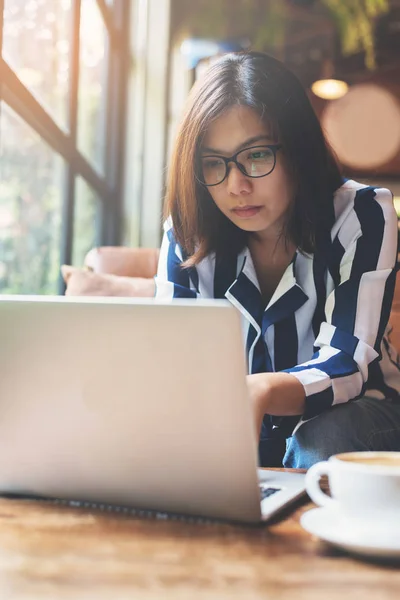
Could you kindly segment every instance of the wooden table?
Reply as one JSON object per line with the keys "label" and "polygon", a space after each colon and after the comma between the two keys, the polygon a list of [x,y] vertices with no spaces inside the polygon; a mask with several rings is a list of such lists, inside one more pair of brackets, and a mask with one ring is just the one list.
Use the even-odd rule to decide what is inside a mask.
{"label": "wooden table", "polygon": [[400,565],[384,565],[358,560],[327,545],[305,532],[298,523],[301,514],[313,506],[306,498],[280,520],[268,526],[248,527],[223,524],[195,524],[134,518],[124,515],[56,505],[44,502],[0,499],[0,600],[130,600],[134,599],[189,600],[205,599],[210,600],[257,600],[262,598],[278,600],[325,600],[350,598],[356,600],[394,600],[400,598]]}

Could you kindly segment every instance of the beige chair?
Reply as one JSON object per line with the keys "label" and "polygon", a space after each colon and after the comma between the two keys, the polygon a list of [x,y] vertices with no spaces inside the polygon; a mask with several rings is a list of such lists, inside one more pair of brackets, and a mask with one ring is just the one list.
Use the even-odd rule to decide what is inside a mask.
{"label": "beige chair", "polygon": [[159,255],[159,249],[155,248],[135,248],[112,246],[105,246],[94,248],[89,251],[84,260],[84,265],[92,271],[97,273],[110,274],[129,277],[152,278],[156,275]]}
{"label": "beige chair", "polygon": [[121,296],[150,297],[154,296],[155,288],[154,277],[157,271],[159,252],[158,248],[136,248],[105,246],[91,249],[84,259],[84,268],[79,268],[67,265],[62,265],[61,270],[66,286],[65,294],[72,296]]}

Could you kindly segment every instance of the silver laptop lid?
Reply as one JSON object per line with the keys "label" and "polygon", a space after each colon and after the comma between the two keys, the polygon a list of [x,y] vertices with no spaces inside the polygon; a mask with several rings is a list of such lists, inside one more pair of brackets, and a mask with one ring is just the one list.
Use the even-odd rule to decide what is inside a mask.
{"label": "silver laptop lid", "polygon": [[227,301],[178,301],[168,304],[151,299],[36,297],[6,297],[0,297],[0,490],[106,502],[159,510],[252,522],[261,519],[257,480],[257,448],[245,382],[245,362],[239,313]]}

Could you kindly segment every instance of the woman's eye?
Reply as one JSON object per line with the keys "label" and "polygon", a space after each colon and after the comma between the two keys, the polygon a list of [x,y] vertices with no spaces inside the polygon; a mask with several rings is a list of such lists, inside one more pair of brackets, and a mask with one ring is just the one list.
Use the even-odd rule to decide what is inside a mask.
{"label": "woman's eye", "polygon": [[203,160],[203,167],[206,168],[210,169],[213,168],[218,168],[222,166],[223,165],[223,161],[215,159],[211,160]]}
{"label": "woman's eye", "polygon": [[263,159],[267,157],[267,152],[263,151],[256,151],[258,152],[254,152],[250,153],[249,158],[252,160],[258,160]]}

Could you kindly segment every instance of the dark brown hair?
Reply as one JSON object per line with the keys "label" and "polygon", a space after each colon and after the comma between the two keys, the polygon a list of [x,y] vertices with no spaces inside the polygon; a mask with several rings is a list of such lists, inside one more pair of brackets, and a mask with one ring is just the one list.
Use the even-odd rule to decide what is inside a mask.
{"label": "dark brown hair", "polygon": [[313,253],[317,231],[320,227],[329,226],[328,222],[332,217],[332,193],[343,183],[339,168],[322,132],[320,125],[304,89],[298,79],[279,61],[265,54],[256,52],[228,53],[211,66],[203,78],[195,84],[190,94],[185,114],[176,139],[169,172],[165,205],[165,218],[171,216],[175,236],[187,257],[185,267],[197,264],[210,253],[238,252],[245,246],[248,234],[233,224],[216,206],[207,188],[197,180],[195,174],[203,138],[210,124],[233,105],[242,105],[253,109],[271,124],[283,147],[289,168],[294,177],[296,193],[294,207],[289,219],[285,233],[302,251]]}

